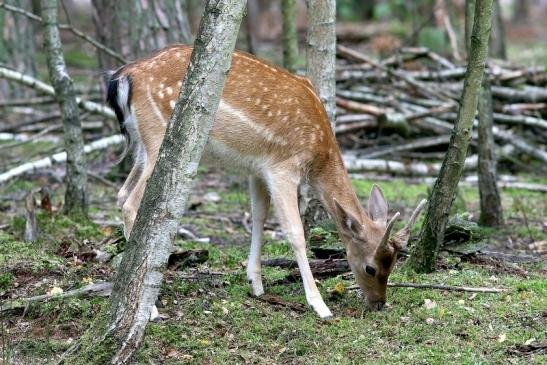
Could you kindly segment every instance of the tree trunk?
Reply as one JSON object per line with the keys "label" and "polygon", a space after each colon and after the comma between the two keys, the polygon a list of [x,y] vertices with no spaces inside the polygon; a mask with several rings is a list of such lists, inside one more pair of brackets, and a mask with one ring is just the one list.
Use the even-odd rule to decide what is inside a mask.
{"label": "tree trunk", "polygon": [[282,42],[283,40],[283,64],[286,69],[293,73],[296,71],[298,59],[298,38],[296,24],[296,0],[282,0],[282,9],[283,31]]}
{"label": "tree trunk", "polygon": [[58,4],[56,0],[42,0],[41,7],[44,29],[44,47],[47,57],[47,62],[50,79],[55,91],[56,97],[60,105],[62,117],[64,136],[64,143],[67,156],[65,183],[66,187],[64,213],[73,216],[86,216],[88,203],[87,192],[87,186],[86,160],[84,150],[84,143],[77,102],[73,82],[66,69],[58,27]]}
{"label": "tree trunk", "polygon": [[506,49],[505,34],[505,28],[502,15],[501,8],[499,0],[494,0],[493,5],[493,11],[492,26],[490,42],[489,51],[489,55],[492,57],[502,59],[507,59]]}
{"label": "tree trunk", "polygon": [[[336,56],[336,35],[335,31],[336,15],[336,0],[307,0],[308,29],[307,34],[307,58],[306,75],[310,79],[326,110],[333,131],[335,130],[336,94],[335,66]],[[314,196],[313,192],[308,186],[302,185],[299,189],[299,208],[306,233],[311,228],[327,218],[328,214],[320,202]]]}
{"label": "tree trunk", "polygon": [[469,58],[469,52],[471,44],[471,38],[473,27],[474,16],[476,5],[476,0],[465,0],[465,47],[468,54],[468,60]]}
{"label": "tree trunk", "polygon": [[[0,63],[8,66],[21,73],[34,77],[36,74],[35,56],[36,50],[36,41],[35,36],[34,23],[24,15],[14,13],[2,9],[0,12],[0,42]],[[30,97],[35,92],[4,80],[0,80],[0,96],[5,99]],[[6,0],[6,4],[19,7],[31,12],[33,10],[30,2],[21,0]]]}
{"label": "tree trunk", "polygon": [[[133,59],[147,55],[152,51],[163,48],[171,43],[192,43],[192,38],[187,13],[187,0],[142,0],[132,1],[92,0],[94,11],[94,21],[98,40],[112,49],[116,50],[126,58]],[[112,70],[120,66],[119,62],[104,52],[98,51],[99,63],[102,70]]]}
{"label": "tree trunk", "polygon": [[496,164],[494,139],[492,130],[493,126],[493,105],[490,83],[486,75],[483,76],[482,88],[478,106],[479,114],[478,143],[478,148],[479,162],[478,169],[480,204],[481,209],[480,222],[482,225],[494,227],[503,225],[503,212],[500,194],[497,183],[496,172]]}
{"label": "tree trunk", "polygon": [[477,107],[487,54],[492,12],[492,0],[476,0],[474,23],[472,33],[468,64],[460,106],[449,145],[439,176],[434,185],[429,201],[428,208],[420,234],[419,240],[413,248],[409,261],[409,265],[419,272],[432,272],[435,268],[436,260],[439,248],[443,240],[445,228],[453,201],[456,195],[458,183],[462,173],[468,148],[471,138],[473,121]]}
{"label": "tree trunk", "polygon": [[529,19],[530,13],[530,1],[528,0],[515,0],[514,2],[513,0],[514,6],[513,17],[513,21],[518,24],[522,24],[526,23]]}
{"label": "tree trunk", "polygon": [[212,127],[229,67],[246,1],[236,0],[210,0],[207,4],[195,44],[187,74],[184,79],[180,95],[167,128],[155,167],[146,187],[142,202],[113,287],[109,312],[109,317],[98,322],[85,338],[78,353],[69,354],[64,363],[69,364],[126,364],[142,342],[144,331],[161,284],[165,267],[175,238],[178,219],[182,216],[209,132]]}
{"label": "tree trunk", "polygon": [[308,21],[307,44],[307,67],[306,72],[307,76],[312,82],[321,100],[325,106],[332,129],[334,130],[335,126],[336,107],[335,100],[336,83],[335,76],[336,45],[336,34],[335,30],[336,16],[336,0],[307,0]]}

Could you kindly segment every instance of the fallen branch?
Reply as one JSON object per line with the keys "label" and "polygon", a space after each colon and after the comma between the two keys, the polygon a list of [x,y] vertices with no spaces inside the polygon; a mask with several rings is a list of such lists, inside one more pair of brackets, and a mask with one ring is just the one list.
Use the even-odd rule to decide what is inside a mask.
{"label": "fallen branch", "polygon": [[[5,172],[0,174],[0,184],[4,183],[13,178],[30,172],[49,167],[55,164],[65,162],[67,157],[66,152],[61,152],[51,156],[38,160],[20,165]],[[102,138],[84,146],[84,152],[89,153],[95,151],[104,149],[112,145],[121,144],[125,139],[120,135],[114,135],[108,137]]]}
{"label": "fallen branch", "polygon": [[[14,81],[47,95],[55,96],[55,92],[52,86],[35,78],[10,69],[5,67],[0,67],[0,78],[4,78],[8,80]],[[86,111],[97,114],[109,119],[116,120],[116,117],[112,109],[94,102],[84,100],[77,96],[76,100],[79,106]]]}
{"label": "fallen branch", "polygon": [[3,312],[11,310],[23,309],[27,308],[30,304],[38,302],[44,302],[53,299],[63,299],[78,296],[109,296],[112,289],[112,282],[103,282],[101,283],[95,283],[87,285],[81,288],[72,290],[58,294],[48,294],[36,296],[28,298],[16,299],[4,302],[0,307],[0,312]]}
{"label": "fallen branch", "polygon": [[[498,293],[507,292],[508,290],[504,288],[497,288],[475,287],[463,287],[455,286],[440,284],[426,284],[404,283],[396,283],[388,282],[387,287],[401,287],[423,289],[447,290],[450,291],[473,292],[482,293]],[[345,288],[348,290],[359,290],[360,286],[355,285]]]}

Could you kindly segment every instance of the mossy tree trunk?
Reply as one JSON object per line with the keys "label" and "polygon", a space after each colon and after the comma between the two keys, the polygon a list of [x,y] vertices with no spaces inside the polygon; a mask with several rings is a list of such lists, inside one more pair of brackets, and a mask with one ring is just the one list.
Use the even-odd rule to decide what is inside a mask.
{"label": "mossy tree trunk", "polygon": [[126,364],[142,342],[144,331],[163,279],[163,272],[172,248],[172,242],[176,236],[177,221],[183,214],[201,156],[219,104],[224,83],[231,63],[231,59],[245,7],[245,0],[209,0],[207,4],[178,100],[167,128],[154,170],[147,184],[141,205],[114,284],[110,302],[109,313],[104,320],[97,322],[84,338],[80,348],[70,353],[63,362],[67,364]]}
{"label": "mossy tree trunk", "polygon": [[476,0],[475,13],[472,33],[470,39],[470,48],[468,64],[460,106],[448,149],[439,174],[431,193],[429,200],[428,209],[423,223],[418,242],[413,246],[408,263],[416,272],[429,272],[434,271],[439,248],[442,243],[445,229],[452,203],[456,195],[458,184],[463,170],[465,159],[470,141],[474,117],[476,112],[488,49],[488,44],[491,25],[492,7],[492,0]]}
{"label": "mossy tree trunk", "polygon": [[297,67],[298,57],[298,38],[296,24],[296,0],[282,0],[282,10],[283,32],[282,40],[283,42],[283,63],[285,68],[291,72],[295,72]]}
{"label": "mossy tree trunk", "polygon": [[78,107],[73,82],[67,71],[62,48],[58,26],[58,0],[41,0],[41,7],[44,29],[44,46],[47,58],[47,64],[51,82],[55,90],[56,98],[60,105],[62,117],[64,137],[64,146],[67,154],[65,184],[66,185],[64,213],[75,217],[87,215],[87,205],[88,207],[86,160],[84,150],[84,143]]}

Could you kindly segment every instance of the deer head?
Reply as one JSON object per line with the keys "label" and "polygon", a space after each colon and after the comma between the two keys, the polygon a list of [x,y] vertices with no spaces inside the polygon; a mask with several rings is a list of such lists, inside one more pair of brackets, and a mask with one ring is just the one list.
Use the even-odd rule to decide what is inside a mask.
{"label": "deer head", "polygon": [[366,303],[371,310],[381,310],[385,305],[388,278],[394,267],[398,252],[407,245],[411,230],[418,216],[426,203],[426,200],[422,200],[414,211],[406,225],[399,232],[391,234],[396,221],[400,215],[398,211],[388,222],[388,205],[380,188],[374,184],[369,198],[367,216],[359,219],[346,210],[335,200],[336,215],[342,240],[346,248],[348,262],[355,276],[356,280],[366,297]]}

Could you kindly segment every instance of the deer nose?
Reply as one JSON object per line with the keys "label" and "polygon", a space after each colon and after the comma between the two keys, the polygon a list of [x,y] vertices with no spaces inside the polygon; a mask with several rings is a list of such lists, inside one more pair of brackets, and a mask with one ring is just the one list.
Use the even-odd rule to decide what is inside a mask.
{"label": "deer nose", "polygon": [[374,302],[369,302],[368,305],[369,309],[373,311],[379,311],[384,309],[385,307],[386,302],[384,301],[378,301]]}

